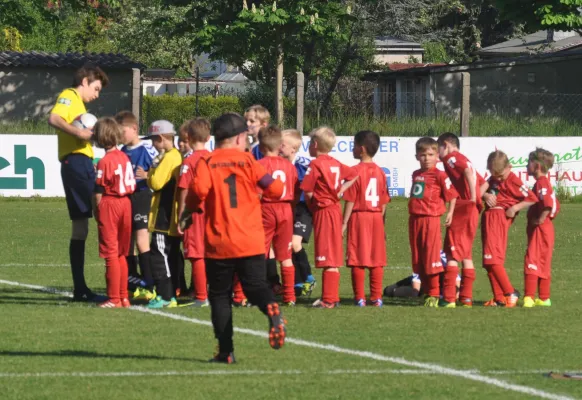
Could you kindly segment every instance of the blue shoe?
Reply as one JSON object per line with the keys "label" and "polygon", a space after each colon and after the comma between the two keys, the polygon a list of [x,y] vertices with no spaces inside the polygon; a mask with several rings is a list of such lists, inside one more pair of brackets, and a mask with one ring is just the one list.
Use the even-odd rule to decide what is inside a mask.
{"label": "blue shoe", "polygon": [[359,307],[366,307],[366,300],[364,299],[360,299],[355,301],[355,305]]}
{"label": "blue shoe", "polygon": [[383,301],[380,299],[372,301],[372,306],[380,308],[383,307]]}
{"label": "blue shoe", "polygon": [[157,296],[157,297],[153,299],[148,303],[147,307],[152,309],[171,308],[178,307],[176,299],[173,296],[170,301],[168,301],[164,300],[161,296]]}

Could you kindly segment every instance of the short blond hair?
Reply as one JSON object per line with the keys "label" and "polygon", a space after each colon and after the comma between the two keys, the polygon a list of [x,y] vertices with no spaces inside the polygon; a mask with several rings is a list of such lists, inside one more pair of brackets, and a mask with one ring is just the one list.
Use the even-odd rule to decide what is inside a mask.
{"label": "short blond hair", "polygon": [[120,142],[123,135],[123,131],[122,126],[118,124],[114,118],[109,117],[99,118],[93,129],[94,133],[93,138],[98,146],[102,148],[107,149],[114,147]]}
{"label": "short blond hair", "polygon": [[269,112],[264,106],[260,105],[251,105],[245,112],[244,116],[246,119],[249,114],[254,114],[255,117],[262,123],[268,124],[270,121],[270,114]]}
{"label": "short blond hair", "polygon": [[130,111],[125,110],[117,113],[114,118],[119,125],[126,126],[131,126],[133,125],[138,126],[139,124],[137,119],[135,115]]}
{"label": "short blond hair", "polygon": [[498,175],[502,173],[506,168],[510,166],[509,160],[506,154],[503,151],[497,150],[491,153],[490,153],[487,159],[487,168],[491,173],[493,175]]}
{"label": "short blond hair", "polygon": [[311,139],[316,142],[318,146],[318,150],[323,153],[329,153],[333,148],[336,142],[336,135],[334,131],[329,127],[325,126],[321,126],[311,131],[309,135]]}
{"label": "short blond hair", "polygon": [[542,173],[546,174],[552,168],[554,164],[554,158],[555,160],[554,154],[549,151],[542,148],[537,148],[529,154],[529,161],[531,161],[539,164],[541,169]]}
{"label": "short blond hair", "polygon": [[438,143],[436,140],[431,137],[420,137],[422,138],[418,139],[415,145],[416,150],[416,154],[420,154],[430,149],[438,152]]}
{"label": "short blond hair", "polygon": [[277,126],[272,125],[265,127],[260,129],[258,135],[259,145],[269,152],[273,152],[278,150],[281,146],[282,138],[281,130]]}
{"label": "short blond hair", "polygon": [[291,144],[295,150],[295,152],[299,150],[303,142],[303,137],[301,133],[297,130],[295,129],[287,129],[282,131],[282,136],[283,140],[287,139],[290,140]]}

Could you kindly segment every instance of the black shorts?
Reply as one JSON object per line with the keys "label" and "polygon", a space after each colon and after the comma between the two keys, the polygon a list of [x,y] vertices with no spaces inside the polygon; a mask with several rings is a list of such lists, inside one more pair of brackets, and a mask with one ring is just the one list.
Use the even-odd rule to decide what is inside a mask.
{"label": "black shorts", "polygon": [[148,218],[151,206],[152,194],[151,190],[147,189],[135,192],[131,195],[132,213],[132,231],[134,232],[139,230],[148,228]]}
{"label": "black shorts", "polygon": [[81,154],[69,154],[61,161],[61,174],[69,215],[71,220],[76,220],[88,218],[92,218],[93,214],[92,209],[92,198],[95,186],[96,174],[92,159],[85,155]]}
{"label": "black shorts", "polygon": [[293,235],[302,236],[302,243],[308,243],[309,241],[312,230],[312,215],[306,204],[300,201],[295,208],[294,222],[294,226]]}

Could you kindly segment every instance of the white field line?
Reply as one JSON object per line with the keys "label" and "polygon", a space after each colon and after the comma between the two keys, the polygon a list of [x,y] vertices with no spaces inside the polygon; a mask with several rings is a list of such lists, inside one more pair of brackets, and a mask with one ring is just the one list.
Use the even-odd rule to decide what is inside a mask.
{"label": "white field line", "polygon": [[[409,360],[399,357],[386,356],[376,353],[345,348],[330,344],[326,344],[298,339],[287,338],[285,342],[309,348],[331,351],[337,353],[351,355],[363,358],[387,362],[407,367],[416,368],[438,374],[457,377],[490,385],[506,390],[530,395],[545,399],[558,400],[572,400],[572,397],[552,393],[522,385],[514,384],[495,378],[485,376],[477,372],[463,370],[459,370],[431,363],[419,362]],[[145,313],[205,326],[212,326],[210,321],[187,317],[180,315],[149,309],[142,307],[132,306],[131,309]],[[0,284],[23,287],[65,296],[72,297],[72,293],[58,290],[42,286],[26,284],[13,281],[0,280]],[[265,332],[248,329],[235,327],[233,331],[266,339],[269,335]]]}

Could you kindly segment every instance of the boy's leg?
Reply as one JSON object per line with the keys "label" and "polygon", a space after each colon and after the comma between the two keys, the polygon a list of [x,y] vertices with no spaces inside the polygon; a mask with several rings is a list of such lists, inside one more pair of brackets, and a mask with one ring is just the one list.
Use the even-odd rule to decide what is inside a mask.
{"label": "boy's leg", "polygon": [[461,274],[461,283],[459,297],[461,303],[465,303],[470,300],[472,303],[473,295],[473,286],[476,276],[473,261],[466,258],[463,262],[463,266]]}
{"label": "boy's leg", "polygon": [[128,299],[127,280],[128,282],[128,269],[127,260],[125,256],[121,255],[118,259],[119,269],[119,280],[120,284],[119,295],[120,299]]}
{"label": "boy's leg", "polygon": [[[107,291],[108,300],[116,305],[120,304],[120,277],[119,254],[119,241],[121,224],[117,214],[114,200],[103,199],[99,206],[98,234],[99,242],[99,255],[106,260],[106,269],[105,276]],[[126,280],[122,286],[126,286],[127,282]]]}
{"label": "boy's leg", "polygon": [[383,287],[384,267],[373,267],[369,268],[370,280],[370,299],[372,303],[382,300],[383,294]]}
{"label": "boy's leg", "polygon": [[547,278],[549,279],[539,279],[539,299],[543,301],[550,299],[550,294],[551,278]]}
{"label": "boy's leg", "polygon": [[234,263],[230,260],[205,259],[206,273],[208,280],[208,297],[211,308],[211,317],[215,335],[219,345],[219,353],[224,354],[229,354],[234,350],[233,339],[232,302],[231,294],[234,276]]}
{"label": "boy's leg", "polygon": [[354,296],[354,302],[359,305],[359,301],[363,300],[363,305],[365,305],[366,296],[365,295],[365,278],[366,272],[365,274],[366,269],[363,267],[359,267],[353,266],[355,267],[350,267],[351,271],[352,285]]}
{"label": "boy's leg", "polygon": [[129,249],[129,253],[126,257],[126,263],[128,267],[128,280],[127,284],[128,290],[135,290],[136,287],[140,286],[139,283],[141,281],[140,276],[138,272],[138,258],[135,254],[135,232],[132,232],[131,237]]}
{"label": "boy's leg", "polygon": [[335,267],[323,267],[322,280],[323,280],[322,297],[322,301],[327,304],[331,304],[334,305],[340,301],[339,296],[339,292],[340,276],[339,269]]}
{"label": "boy's leg", "polygon": [[[171,278],[173,294],[175,297],[185,289],[184,264],[184,259],[180,248],[181,238],[179,237],[168,236],[169,245],[168,254],[168,261],[170,269]],[[184,293],[188,290],[186,289]]]}
{"label": "boy's leg", "polygon": [[313,227],[313,218],[311,213],[305,204],[306,203],[299,203],[295,209],[292,243],[293,249],[293,263],[298,271],[296,275],[296,283],[310,282],[314,281],[310,264],[305,250],[302,245],[304,243],[308,243],[310,238]]}
{"label": "boy's leg", "polygon": [[174,295],[172,288],[171,274],[169,264],[169,250],[170,245],[167,235],[159,232],[153,232],[152,235],[151,248],[150,252],[151,256],[152,275],[155,283],[157,293],[164,300],[169,302]]}
{"label": "boy's leg", "polygon": [[130,252],[130,247],[133,243],[132,238],[132,214],[131,203],[128,198],[118,200],[119,206],[119,216],[120,214],[119,222],[118,241],[119,275],[119,296],[121,300],[128,299],[127,281],[128,283],[128,271],[127,256]]}
{"label": "boy's leg", "polygon": [[75,295],[82,295],[89,290],[86,284],[84,275],[85,253],[85,245],[88,232],[88,218],[72,220],[72,233],[69,248],[69,253],[74,289],[73,291]]}
{"label": "boy's leg", "polygon": [[505,301],[504,295],[503,291],[494,274],[492,270],[493,266],[491,265],[484,265],[485,270],[486,269],[493,295],[493,299],[497,302],[504,303]]}
{"label": "boy's leg", "polygon": [[207,300],[208,296],[207,287],[207,281],[205,263],[204,259],[199,258],[197,259],[191,259],[192,267],[192,282],[196,300],[202,301]]}
{"label": "boy's leg", "polygon": [[450,303],[456,303],[456,282],[459,270],[457,260],[449,260],[444,272],[443,293],[443,297],[445,302]]}

